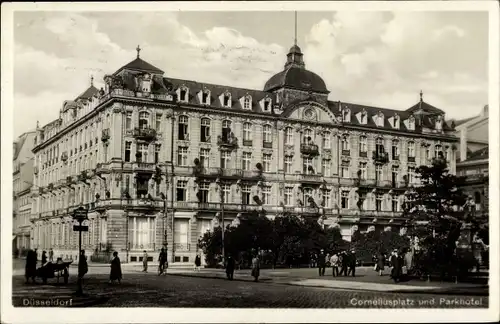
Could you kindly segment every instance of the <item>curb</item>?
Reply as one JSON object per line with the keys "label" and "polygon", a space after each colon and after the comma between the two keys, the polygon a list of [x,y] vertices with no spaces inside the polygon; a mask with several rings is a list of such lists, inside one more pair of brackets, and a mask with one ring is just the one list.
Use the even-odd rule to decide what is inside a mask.
{"label": "curb", "polygon": [[[258,282],[269,282],[274,284],[301,287],[344,290],[354,291],[371,292],[391,293],[414,294],[424,294],[447,295],[456,295],[479,296],[489,296],[489,286],[473,287],[475,289],[479,288],[484,289],[487,291],[466,291],[462,288],[458,291],[454,291],[454,288],[443,288],[420,290],[419,289],[397,290],[399,289],[383,291],[372,289],[350,288],[342,288],[307,285],[300,285],[289,282],[276,282],[271,279],[273,278],[260,278]],[[218,279],[227,280],[227,277],[209,276],[200,276],[182,273],[167,273],[167,275],[175,276],[190,277],[209,279]],[[239,278],[235,278],[231,281],[250,282],[255,282],[251,279]]]}

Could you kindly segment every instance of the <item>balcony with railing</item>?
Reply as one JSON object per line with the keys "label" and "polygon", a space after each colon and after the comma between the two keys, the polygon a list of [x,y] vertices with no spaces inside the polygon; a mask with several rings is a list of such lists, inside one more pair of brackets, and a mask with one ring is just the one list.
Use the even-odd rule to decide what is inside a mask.
{"label": "balcony with railing", "polygon": [[263,148],[272,148],[272,142],[263,141]]}
{"label": "balcony with railing", "polygon": [[384,152],[377,151],[373,151],[373,159],[375,163],[380,164],[384,164],[388,162],[389,162],[389,157],[388,153]]}
{"label": "balcony with railing", "polygon": [[155,243],[149,243],[143,244],[145,243],[140,243],[130,242],[129,244],[129,248],[130,250],[143,251],[145,250],[150,251],[154,251],[155,249]]}
{"label": "balcony with railing", "polygon": [[368,155],[368,152],[366,151],[359,151],[359,156],[361,157],[365,157],[365,159]]}
{"label": "balcony with railing", "polygon": [[298,177],[299,182],[313,184],[323,183],[323,178],[322,174],[309,174],[305,173],[303,174],[299,174]]}
{"label": "balcony with railing", "polygon": [[156,139],[157,135],[157,133],[155,129],[147,127],[143,128],[134,128],[133,134],[134,138],[139,139],[137,140],[151,141]]}
{"label": "balcony with railing", "polygon": [[174,250],[180,252],[186,251],[184,252],[190,251],[191,246],[190,245],[189,243],[174,243]]}
{"label": "balcony with railing", "polygon": [[155,171],[155,163],[145,162],[136,162],[135,164],[134,162],[132,168],[134,172],[140,172],[145,173],[143,172],[150,173],[154,173]]}
{"label": "balcony with railing", "polygon": [[304,143],[300,145],[300,152],[303,154],[308,155],[315,156],[319,155],[319,149],[318,145],[314,144],[306,144]]}
{"label": "balcony with railing", "polygon": [[343,156],[350,156],[350,150],[346,149],[342,149],[341,154]]}
{"label": "balcony with railing", "polygon": [[413,162],[413,164],[416,160],[415,156],[408,156],[408,162]]}
{"label": "balcony with railing", "polygon": [[107,143],[110,138],[110,129],[108,128],[104,129],[102,129],[101,140],[102,142]]}
{"label": "balcony with railing", "polygon": [[226,136],[219,135],[217,138],[217,144],[221,149],[232,150],[237,148],[238,146],[238,140],[231,132],[230,135]]}

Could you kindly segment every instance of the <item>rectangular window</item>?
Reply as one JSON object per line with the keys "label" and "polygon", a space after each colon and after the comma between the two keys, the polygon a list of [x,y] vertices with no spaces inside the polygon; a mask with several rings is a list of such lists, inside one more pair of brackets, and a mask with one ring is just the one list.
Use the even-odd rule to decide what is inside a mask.
{"label": "rectangular window", "polygon": [[210,153],[210,149],[206,148],[201,148],[200,151],[200,163],[202,167],[207,168],[209,167]]}
{"label": "rectangular window", "polygon": [[361,173],[360,171],[360,179],[367,179],[367,163],[365,162],[361,162],[359,165]]}
{"label": "rectangular window", "polygon": [[314,174],[315,171],[313,165],[313,159],[310,157],[304,157],[303,160],[303,173],[306,174]]}
{"label": "rectangular window", "polygon": [[271,203],[271,186],[264,186],[262,189],[262,200],[263,205],[270,205]]}
{"label": "rectangular window", "polygon": [[285,156],[284,159],[284,172],[287,173],[292,173],[292,165],[293,157],[291,156]]}
{"label": "rectangular window", "polygon": [[348,209],[349,207],[349,191],[342,191],[341,194],[341,208],[344,209]]}
{"label": "rectangular window", "polygon": [[174,240],[179,249],[185,249],[188,247],[189,241],[189,219],[175,219],[174,224]]}
{"label": "rectangular window", "polygon": [[270,154],[263,154],[263,171],[266,172],[271,172],[272,155]]}
{"label": "rectangular window", "polygon": [[343,178],[350,178],[349,171],[349,164],[345,163],[342,163],[341,168],[340,167],[341,175],[339,175]]}
{"label": "rectangular window", "polygon": [[199,185],[199,193],[200,193],[198,198],[201,203],[205,203],[209,202],[209,194],[210,184],[207,182],[201,182]]}
{"label": "rectangular window", "polygon": [[322,168],[323,176],[326,177],[330,177],[331,169],[331,160],[327,159],[323,159],[322,162]]}
{"label": "rectangular window", "polygon": [[252,140],[251,135],[251,131],[252,125],[249,123],[244,123],[243,126],[243,140],[246,141],[250,141]]}
{"label": "rectangular window", "polygon": [[409,167],[408,170],[408,180],[409,184],[413,184],[415,181],[415,168],[413,167]]}
{"label": "rectangular window", "polygon": [[183,180],[178,180],[177,183],[177,187],[176,191],[177,195],[177,201],[187,201],[187,181]]}
{"label": "rectangular window", "polygon": [[383,195],[381,194],[377,194],[376,197],[376,210],[378,211],[382,211],[382,207]]}
{"label": "rectangular window", "polygon": [[222,193],[222,202],[225,203],[230,203],[231,201],[231,186],[228,184],[223,184],[221,185]]}
{"label": "rectangular window", "polygon": [[155,147],[155,163],[159,163],[160,161],[161,144],[156,144]]}
{"label": "rectangular window", "polygon": [[285,129],[285,145],[293,145],[294,140],[293,139],[293,129],[289,127]]}
{"label": "rectangular window", "polygon": [[398,212],[399,210],[399,200],[397,196],[393,196],[392,199],[392,211],[394,212]]}
{"label": "rectangular window", "polygon": [[187,166],[188,164],[188,148],[186,147],[178,147],[178,165],[181,166]]}
{"label": "rectangular window", "polygon": [[222,151],[221,154],[221,160],[220,167],[224,169],[230,169],[231,152],[226,151]]}
{"label": "rectangular window", "polygon": [[189,140],[188,137],[188,118],[185,116],[181,116],[179,117],[178,130],[178,139],[181,140]]}
{"label": "rectangular window", "polygon": [[284,191],[284,202],[285,206],[289,206],[293,205],[293,188],[291,187],[286,187]]}
{"label": "rectangular window", "polygon": [[138,149],[136,157],[136,161],[139,162],[148,162],[148,158],[147,160],[148,154],[148,145],[146,144],[139,144],[138,147]]}
{"label": "rectangular window", "polygon": [[309,198],[313,198],[313,189],[308,187],[303,189],[303,201],[304,205],[309,206]]}
{"label": "rectangular window", "polygon": [[399,160],[399,142],[397,141],[393,141],[392,146],[392,160]]}
{"label": "rectangular window", "polygon": [[129,220],[129,238],[131,245],[131,249],[136,250],[153,250],[155,247],[155,219],[151,217],[131,217]]}
{"label": "rectangular window", "polygon": [[367,152],[367,137],[361,135],[359,145],[359,149],[360,153],[364,153]]}
{"label": "rectangular window", "polygon": [[132,112],[127,112],[126,115],[126,129],[130,130],[131,128],[132,130],[132,124],[133,126],[132,119]]}
{"label": "rectangular window", "polygon": [[408,142],[408,157],[414,158],[415,156],[415,143],[413,142]]}
{"label": "rectangular window", "polygon": [[241,189],[242,199],[242,204],[245,205],[250,205],[251,203],[251,186],[249,185],[242,185]]}
{"label": "rectangular window", "polygon": [[391,179],[393,185],[396,185],[398,181],[398,173],[399,171],[397,166],[393,166],[392,168]]}
{"label": "rectangular window", "polygon": [[243,152],[242,163],[242,169],[245,170],[249,170],[251,169],[251,165],[252,157],[250,152]]}
{"label": "rectangular window", "polygon": [[380,165],[376,165],[375,174],[376,180],[382,180],[382,166]]}
{"label": "rectangular window", "polygon": [[266,143],[272,143],[272,131],[271,126],[267,125],[264,125],[263,130],[263,142]]}
{"label": "rectangular window", "polygon": [[323,148],[328,149],[332,148],[331,147],[331,144],[330,133],[325,133],[323,136]]}
{"label": "rectangular window", "polygon": [[327,208],[331,208],[331,189],[327,189],[322,192],[322,200],[323,206]]}
{"label": "rectangular window", "polygon": [[156,114],[156,130],[159,132],[161,132],[162,116],[161,114]]}

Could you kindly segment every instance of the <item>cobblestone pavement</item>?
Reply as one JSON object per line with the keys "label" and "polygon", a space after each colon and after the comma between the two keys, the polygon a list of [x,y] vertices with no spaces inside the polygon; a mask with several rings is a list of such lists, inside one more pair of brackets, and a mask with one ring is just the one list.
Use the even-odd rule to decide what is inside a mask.
{"label": "cobblestone pavement", "polygon": [[489,297],[435,295],[423,294],[366,292],[337,289],[292,286],[274,283],[238,281],[230,281],[218,279],[177,276],[171,275],[161,276],[151,273],[132,273],[124,275],[123,283],[110,285],[107,282],[107,276],[103,274],[92,275],[86,280],[84,289],[88,297],[76,298],[71,295],[75,288],[74,277],[68,286],[44,285],[25,285],[22,276],[13,276],[13,306],[23,306],[23,300],[29,299],[74,298],[73,306],[130,307],[223,307],[246,308],[334,308],[357,307],[390,308],[399,307],[408,308],[423,307],[442,308],[471,307],[467,304],[473,303],[473,307],[488,307]]}

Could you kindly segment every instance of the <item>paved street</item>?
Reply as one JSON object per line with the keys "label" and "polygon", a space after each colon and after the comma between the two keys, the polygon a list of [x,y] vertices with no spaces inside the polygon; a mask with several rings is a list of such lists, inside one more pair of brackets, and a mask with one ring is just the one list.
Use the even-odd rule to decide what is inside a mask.
{"label": "paved street", "polygon": [[[455,296],[418,293],[406,293],[372,292],[333,288],[318,288],[306,286],[296,286],[268,281],[256,283],[248,281],[230,281],[213,278],[206,278],[170,275],[160,277],[153,273],[132,272],[124,275],[122,284],[108,285],[106,274],[90,275],[85,283],[86,298],[76,298],[71,295],[76,286],[74,275],[68,286],[58,286],[49,281],[49,285],[25,285],[23,276],[13,276],[13,302],[15,306],[23,306],[23,300],[32,299],[73,299],[72,306],[119,307],[247,307],[323,308],[362,307],[395,307],[386,303],[398,301],[397,307],[424,307],[420,302],[426,302],[425,307],[463,307],[465,306],[445,304],[445,301],[457,303],[476,303],[475,307],[488,307],[488,297],[474,296]],[[367,303],[359,306],[358,302]],[[370,304],[377,301],[378,305]]]}

